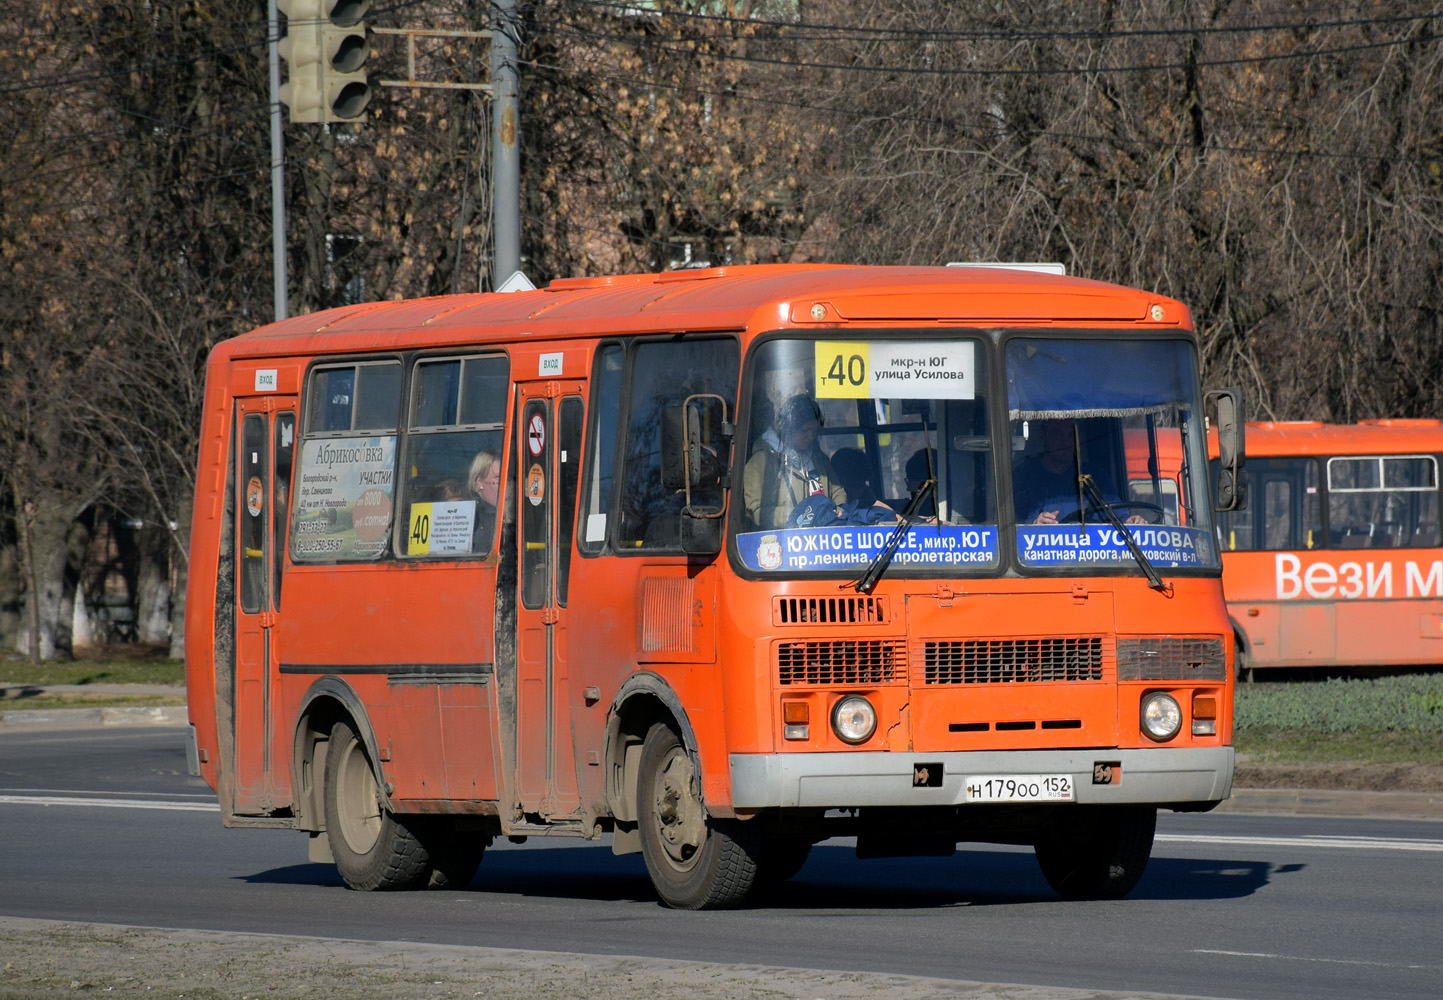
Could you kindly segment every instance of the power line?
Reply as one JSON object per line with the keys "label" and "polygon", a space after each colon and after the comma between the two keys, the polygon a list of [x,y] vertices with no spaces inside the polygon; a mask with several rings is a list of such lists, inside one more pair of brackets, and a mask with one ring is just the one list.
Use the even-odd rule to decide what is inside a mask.
{"label": "power line", "polygon": [[[1215,34],[1270,33],[1308,29],[1359,27],[1405,23],[1436,18],[1441,13],[1434,7],[1424,14],[1365,17],[1350,19],[1338,18],[1334,6],[1325,7],[1331,18],[1320,21],[1286,21],[1214,26],[1172,26],[1149,28],[1006,29],[1000,28],[955,29],[876,27],[861,25],[822,24],[752,17],[748,18],[677,9],[639,10],[634,4],[612,0],[566,0],[573,6],[611,11],[618,19],[627,16],[637,20],[671,18],[698,22],[773,29],[778,35],[822,31],[827,35],[800,35],[807,40],[992,40],[1009,41],[1050,40],[1098,40],[1176,36],[1195,37]],[[747,41],[770,41],[766,35],[748,35]],[[697,38],[713,37],[699,34]]]}
{"label": "power line", "polygon": [[698,96],[755,103],[862,119],[873,119],[1003,135],[1066,139],[1159,149],[1190,150],[1201,154],[1211,152],[1242,155],[1425,164],[1434,160],[1421,155],[1416,158],[1369,154],[1332,152],[1314,149],[1281,149],[1271,146],[1227,146],[1155,139],[1131,139],[1114,135],[1089,134],[1046,129],[997,128],[992,122],[973,123],[951,118],[926,117],[879,110],[862,110],[850,107],[838,107],[673,84],[648,78],[626,77],[584,69],[575,69],[532,61],[523,61],[523,65],[574,75],[588,76],[633,87],[650,87]]}
{"label": "power line", "polygon": [[1343,46],[1209,60],[1117,66],[1089,66],[971,68],[921,67],[886,64],[877,65],[812,62],[731,53],[720,49],[703,53],[653,41],[633,34],[608,33],[569,26],[561,27],[551,25],[549,30],[566,32],[576,37],[628,46],[641,51],[655,52],[692,59],[702,55],[720,62],[733,62],[839,73],[953,77],[1045,77],[1137,73],[1154,73],[1245,65],[1253,65],[1345,54],[1401,45],[1424,44],[1439,40],[1440,35],[1417,39],[1405,38]]}

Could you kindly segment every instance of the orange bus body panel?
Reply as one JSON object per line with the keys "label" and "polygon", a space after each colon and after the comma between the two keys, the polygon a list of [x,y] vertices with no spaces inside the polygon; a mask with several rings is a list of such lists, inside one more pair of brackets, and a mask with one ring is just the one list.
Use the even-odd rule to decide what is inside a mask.
{"label": "orange bus body panel", "polygon": [[[1320,528],[1312,545],[1259,551],[1223,548],[1224,583],[1230,614],[1251,667],[1334,667],[1432,665],[1443,663],[1443,551],[1436,542],[1436,500],[1432,506],[1434,543],[1425,547],[1397,547],[1363,535],[1327,539]],[[1414,456],[1436,459],[1443,454],[1443,421],[1423,419],[1367,420],[1350,426],[1307,421],[1248,423],[1246,430],[1247,455],[1255,470],[1265,459],[1313,459],[1326,476],[1327,459]],[[1267,498],[1253,493],[1249,505],[1263,505]]]}

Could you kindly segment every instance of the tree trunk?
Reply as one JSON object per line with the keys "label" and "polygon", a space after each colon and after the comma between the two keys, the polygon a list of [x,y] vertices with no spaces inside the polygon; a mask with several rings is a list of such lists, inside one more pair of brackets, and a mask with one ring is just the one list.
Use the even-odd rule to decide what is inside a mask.
{"label": "tree trunk", "polygon": [[0,545],[0,648],[17,649],[17,638],[22,626],[22,604],[24,591],[18,545]]}
{"label": "tree trunk", "polygon": [[148,521],[137,537],[139,559],[136,586],[137,640],[142,643],[171,643],[170,617],[171,613],[170,567],[171,537],[165,526]]}
{"label": "tree trunk", "polygon": [[174,536],[171,563],[174,568],[172,584],[172,596],[170,604],[170,658],[180,660],[184,659],[186,596],[188,581],[188,550],[191,528],[192,509],[188,502],[182,500],[181,509],[175,516],[177,526]]}
{"label": "tree trunk", "polygon": [[27,653],[34,662],[55,658],[69,659],[72,655],[71,621],[67,613],[73,611],[73,581],[68,579],[70,556],[68,542],[73,521],[67,511],[16,502],[25,515],[21,517],[22,555],[26,570],[27,591],[25,598],[27,617],[26,626],[17,638],[16,651]]}

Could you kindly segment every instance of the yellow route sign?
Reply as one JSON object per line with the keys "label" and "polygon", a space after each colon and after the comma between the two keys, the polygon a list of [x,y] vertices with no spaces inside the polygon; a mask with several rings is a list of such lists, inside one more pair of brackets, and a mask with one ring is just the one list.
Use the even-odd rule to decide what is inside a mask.
{"label": "yellow route sign", "polygon": [[854,342],[818,341],[815,345],[815,397],[820,398],[855,399],[974,399],[976,389],[975,343],[971,341],[928,341],[912,342],[879,340]]}

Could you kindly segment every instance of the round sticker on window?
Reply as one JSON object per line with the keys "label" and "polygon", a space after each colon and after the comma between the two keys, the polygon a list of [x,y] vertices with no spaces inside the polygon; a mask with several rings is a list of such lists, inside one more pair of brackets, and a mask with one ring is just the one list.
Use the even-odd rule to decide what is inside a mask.
{"label": "round sticker on window", "polygon": [[259,477],[251,477],[247,484],[246,491],[246,507],[249,514],[253,517],[259,517],[263,511],[264,491],[263,485]]}
{"label": "round sticker on window", "polygon": [[533,464],[528,470],[525,486],[525,494],[530,503],[534,506],[539,506],[544,498],[545,490],[545,475],[541,464]]}
{"label": "round sticker on window", "polygon": [[389,496],[382,490],[373,488],[365,491],[356,501],[353,508],[353,526],[357,539],[367,541],[375,541],[384,537],[390,524],[391,516],[391,502]]}

